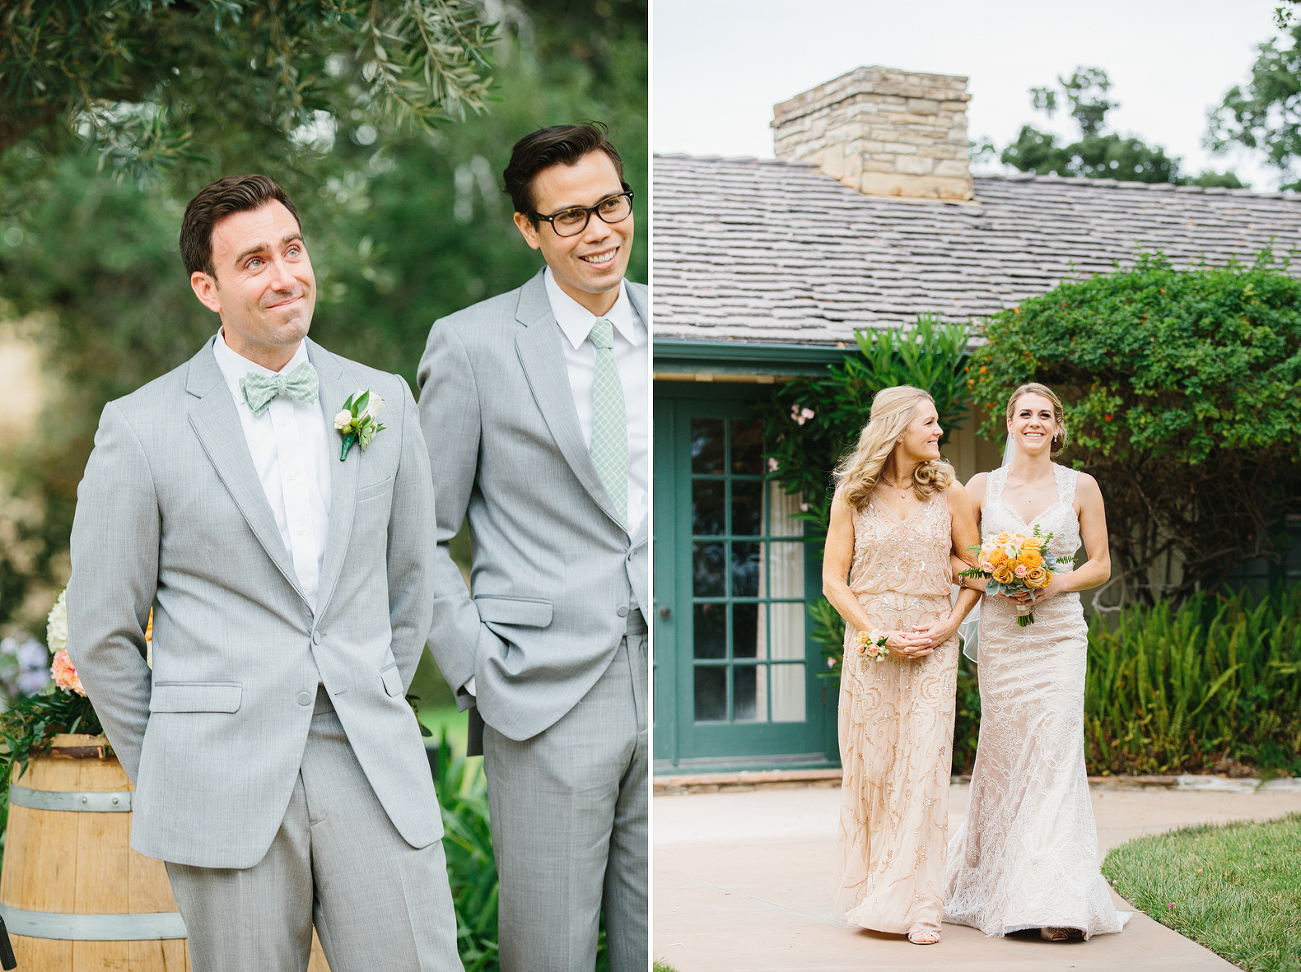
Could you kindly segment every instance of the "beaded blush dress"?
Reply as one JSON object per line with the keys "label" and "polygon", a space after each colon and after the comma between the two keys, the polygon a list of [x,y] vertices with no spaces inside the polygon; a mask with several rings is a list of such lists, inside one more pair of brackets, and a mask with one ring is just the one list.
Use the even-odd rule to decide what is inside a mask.
{"label": "beaded blush dress", "polygon": [[[839,735],[843,774],[839,833],[840,877],[834,897],[849,923],[883,932],[904,934],[913,929],[940,931],[945,864],[948,790],[950,778],[958,643],[956,635],[924,657],[910,660],[894,653],[878,663],[857,650],[857,630],[847,624],[839,706]],[[948,617],[951,610],[951,520],[945,496],[938,491],[903,520],[872,495],[863,511],[853,513],[854,542],[849,585],[874,628],[904,631]]]}
{"label": "beaded blush dress", "polygon": [[[1120,932],[1130,914],[1116,911],[1100,871],[1097,835],[1086,775],[1083,722],[1087,632],[1078,592],[1055,595],[1034,609],[1035,622],[1023,628],[1016,624],[1017,606],[1005,598],[984,596],[980,610],[978,674],[982,711],[966,821],[952,837],[948,851],[945,920],[974,927],[994,938],[1028,928],[1058,927],[1078,929],[1086,939],[1095,934]],[[1078,472],[1053,464],[1059,499],[1028,524],[1001,498],[1008,467],[990,472],[981,522],[982,540],[1003,532],[1028,533],[1036,526],[1055,535],[1049,549],[1065,561],[1075,556],[1081,542],[1074,502]]]}

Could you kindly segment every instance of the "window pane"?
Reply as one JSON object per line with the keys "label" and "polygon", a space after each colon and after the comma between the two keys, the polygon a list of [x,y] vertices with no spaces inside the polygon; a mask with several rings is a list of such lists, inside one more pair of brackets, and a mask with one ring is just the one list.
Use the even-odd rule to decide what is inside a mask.
{"label": "window pane", "polygon": [[736,604],[732,605],[733,619],[733,658],[755,658],[759,656],[759,638],[758,615],[761,605],[753,604]]}
{"label": "window pane", "polygon": [[693,543],[693,594],[698,597],[720,597],[725,595],[725,582],[724,543]]}
{"label": "window pane", "polygon": [[726,614],[727,606],[723,604],[696,604],[694,608],[694,657],[698,659],[709,659],[724,658],[726,654]]}
{"label": "window pane", "polygon": [[803,521],[793,518],[799,512],[803,494],[787,494],[779,482],[769,481],[766,485],[768,496],[768,535],[776,537],[803,537]]}
{"label": "window pane", "polygon": [[763,475],[763,420],[731,420],[732,442],[732,473],[744,475]]}
{"label": "window pane", "polygon": [[692,484],[692,535],[722,535],[725,529],[724,516],[724,482],[720,480],[695,480]]}
{"label": "window pane", "polygon": [[767,596],[777,598],[803,598],[805,593],[804,560],[804,544],[800,542],[783,541],[768,543],[768,552]]}
{"label": "window pane", "polygon": [[692,471],[695,474],[720,474],[724,472],[724,420],[695,418],[691,423]]}
{"label": "window pane", "polygon": [[802,722],[806,721],[805,706],[806,695],[805,666],[801,664],[772,664],[769,669],[772,686],[772,722]]}
{"label": "window pane", "polygon": [[803,660],[805,656],[805,623],[806,611],[804,603],[773,603],[769,605],[771,658],[775,660]]}
{"label": "window pane", "polygon": [[726,684],[727,666],[717,667],[696,667],[694,674],[694,688],[695,722],[726,721],[727,715]]}
{"label": "window pane", "polygon": [[731,534],[736,535],[760,535],[762,531],[762,500],[765,483],[758,481],[732,481],[732,517]]}
{"label": "window pane", "polygon": [[759,686],[756,674],[759,669],[755,666],[737,666],[732,669],[734,678],[733,693],[733,721],[740,722],[766,721],[766,699],[760,698],[758,690]]}
{"label": "window pane", "polygon": [[735,542],[731,544],[732,550],[732,597],[750,597],[759,596],[760,555],[761,545],[757,542]]}

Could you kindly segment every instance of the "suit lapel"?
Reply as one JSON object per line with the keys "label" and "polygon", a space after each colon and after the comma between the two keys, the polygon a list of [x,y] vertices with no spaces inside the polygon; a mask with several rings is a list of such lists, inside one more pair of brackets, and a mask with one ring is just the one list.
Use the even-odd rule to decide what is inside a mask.
{"label": "suit lapel", "polygon": [[[331,500],[328,530],[320,578],[316,616],[322,617],[337,584],[349,545],[355,510],[358,472],[362,455],[360,446],[354,445],[344,462],[337,459],[343,440],[336,435],[330,435]],[[359,389],[345,386],[346,378],[342,361],[308,339],[307,347],[309,359],[317,369],[319,382],[318,403],[325,417],[327,428],[333,431],[334,417],[347,397]]]}
{"label": "suit lapel", "polygon": [[584,487],[607,515],[622,527],[624,526],[594,465],[580,427],[561,342],[563,336],[547,298],[543,276],[540,272],[521,288],[516,318],[524,326],[516,340],[517,352],[531,390],[561,453]]}
{"label": "suit lapel", "polygon": [[190,361],[186,384],[187,391],[199,400],[189,410],[189,420],[208,458],[259,542],[277,568],[305,601],[289,553],[284,544],[251,457],[235,403],[214,356],[211,341]]}

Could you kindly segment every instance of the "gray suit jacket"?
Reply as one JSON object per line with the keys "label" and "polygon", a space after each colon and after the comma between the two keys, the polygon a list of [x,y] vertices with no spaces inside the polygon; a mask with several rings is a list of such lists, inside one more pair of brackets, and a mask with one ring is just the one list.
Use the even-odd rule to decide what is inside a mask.
{"label": "gray suit jacket", "polygon": [[[328,692],[358,760],[395,827],[410,844],[419,848],[441,838],[442,824],[417,722],[404,697],[425,642],[431,618],[434,499],[414,401],[404,380],[335,356],[309,341],[307,351],[319,374],[321,409],[330,423],[349,393],[367,387],[389,402],[381,431],[364,454],[355,445],[345,463],[332,456],[332,502],[316,615],[303,596],[250,455],[231,394],[208,342],[190,362],[105,407],[79,494],[72,535],[72,573],[68,589],[68,650],[123,767],[136,785],[132,846],[146,856],[201,867],[249,868],[263,857],[283,819],[303,754],[319,678]],[[146,667],[145,625],[154,608],[153,669]]]}
{"label": "gray suit jacket", "polygon": [[[557,324],[540,273],[520,288],[472,306],[434,323],[418,371],[421,423],[431,455],[438,510],[434,621],[429,644],[448,682],[456,688],[475,676],[478,708],[485,722],[510,739],[525,740],[549,727],[578,702],[604,671],[623,637],[631,594],[641,606],[648,604],[648,531],[644,521],[631,538],[621,522],[593,464],[578,421]],[[447,547],[468,512],[473,549],[472,599]],[[644,321],[649,321],[646,287],[630,283],[630,298]]]}

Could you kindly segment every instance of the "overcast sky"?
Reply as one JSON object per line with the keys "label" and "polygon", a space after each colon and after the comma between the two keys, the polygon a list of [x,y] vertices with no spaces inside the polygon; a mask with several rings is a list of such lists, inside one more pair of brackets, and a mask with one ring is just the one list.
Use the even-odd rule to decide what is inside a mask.
{"label": "overcast sky", "polygon": [[1111,99],[1121,104],[1107,116],[1111,129],[1139,136],[1184,159],[1183,172],[1232,168],[1256,189],[1276,189],[1278,176],[1245,150],[1215,157],[1202,147],[1207,113],[1233,84],[1246,82],[1258,45],[1277,34],[1272,15],[1279,0],[1103,0],[1071,5],[1042,2],[923,0],[654,0],[652,7],[652,145],[655,152],[772,157],[772,106],[862,64],[969,77],[969,136],[991,136],[1001,148],[1027,121],[1077,138],[1073,122],[1060,110],[1052,122],[1030,108],[1028,88],[1051,84],[1080,65],[1104,67],[1112,79]]}

